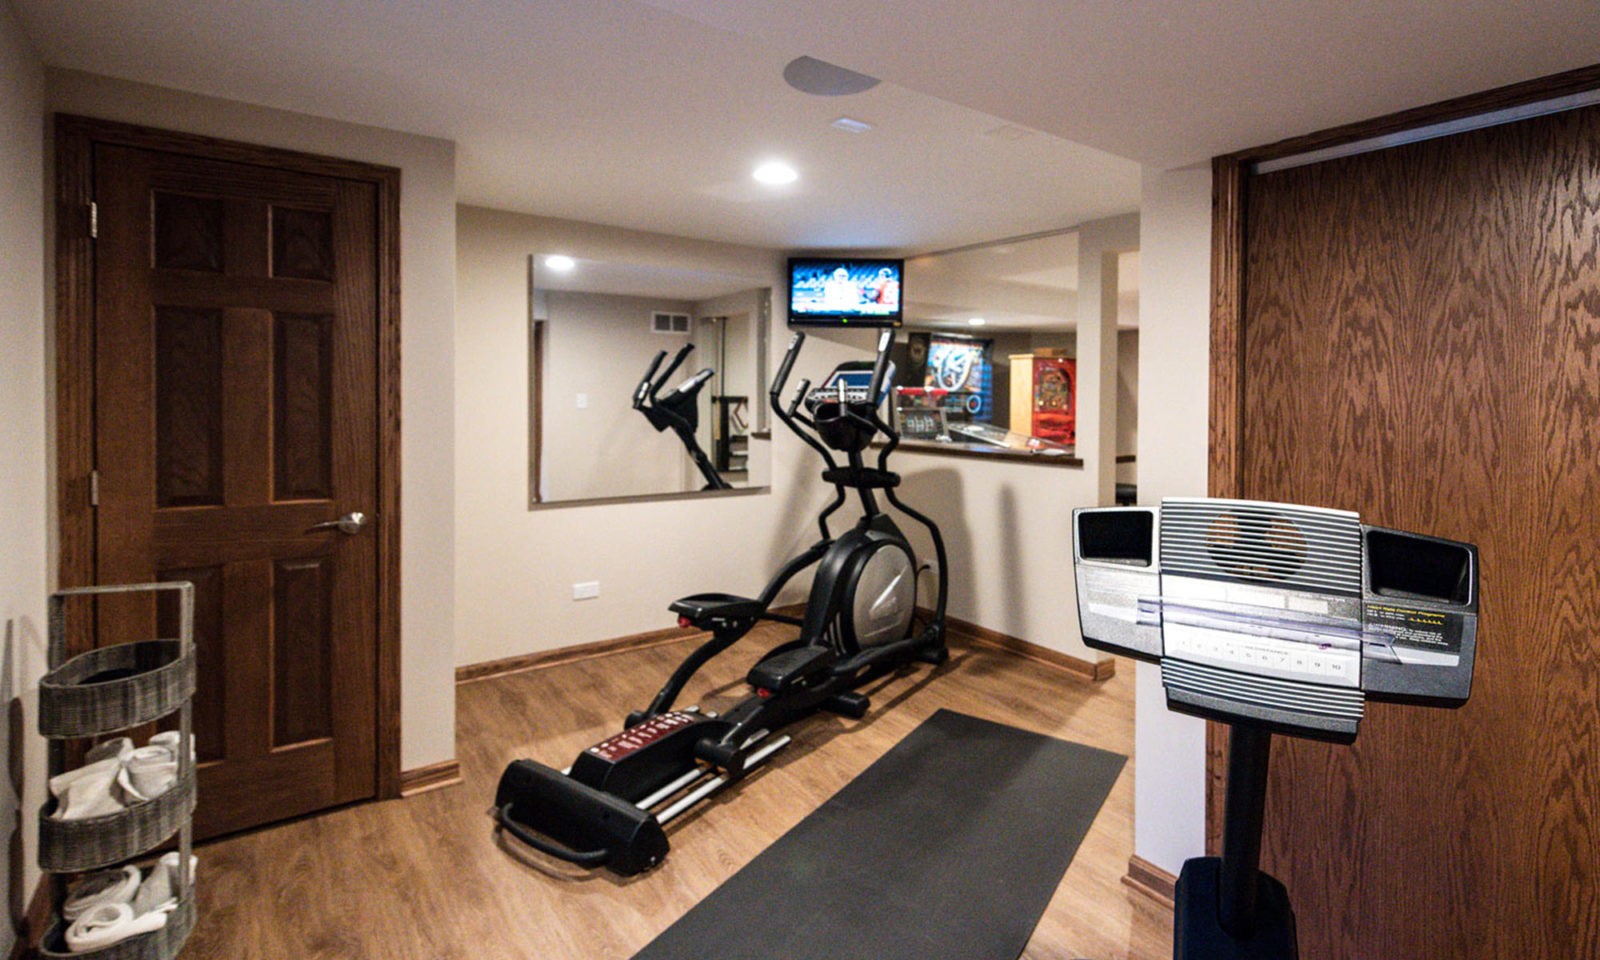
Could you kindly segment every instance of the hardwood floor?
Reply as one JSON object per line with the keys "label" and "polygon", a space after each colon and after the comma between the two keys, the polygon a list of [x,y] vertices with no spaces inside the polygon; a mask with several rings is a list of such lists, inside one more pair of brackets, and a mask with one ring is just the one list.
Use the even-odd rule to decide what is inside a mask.
{"label": "hardwood floor", "polygon": [[[1130,755],[1133,735],[1133,670],[1095,686],[1003,651],[955,645],[952,659],[933,676],[924,665],[870,687],[874,708],[861,722],[820,714],[791,728],[796,741],[743,783],[669,828],[673,851],[658,870],[627,881],[529,857],[520,861],[495,846],[486,814],[500,771],[509,760],[526,756],[563,768],[586,746],[615,730],[625,709],[642,705],[689,648],[672,644],[464,684],[458,688],[458,749],[464,783],[404,799],[359,805],[200,847],[201,914],[185,958],[370,958],[374,960],[452,960],[627,958],[942,706]],[[1023,955],[1031,960],[1155,960],[1171,956],[1171,913],[1121,884],[1132,849],[1133,764],[1126,766]],[[747,665],[785,629],[774,626],[712,662],[684,701],[713,707],[738,699]]]}

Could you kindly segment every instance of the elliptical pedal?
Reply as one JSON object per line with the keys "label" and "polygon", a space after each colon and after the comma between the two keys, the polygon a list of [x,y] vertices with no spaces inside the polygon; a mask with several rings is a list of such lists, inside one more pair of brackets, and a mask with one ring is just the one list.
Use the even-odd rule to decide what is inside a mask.
{"label": "elliptical pedal", "polygon": [[850,719],[860,719],[865,716],[870,707],[870,698],[856,691],[846,691],[832,695],[821,704],[822,709]]}

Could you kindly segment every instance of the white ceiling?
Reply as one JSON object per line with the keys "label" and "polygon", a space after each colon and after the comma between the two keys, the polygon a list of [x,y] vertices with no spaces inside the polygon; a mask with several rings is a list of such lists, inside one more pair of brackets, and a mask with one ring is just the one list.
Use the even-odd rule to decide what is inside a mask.
{"label": "white ceiling", "polygon": [[1295,0],[1208,0],[1010,0],[988,4],[962,0],[808,0],[804,3],[753,3],[746,0],[641,0],[654,6],[850,68],[1163,170],[1205,161],[1213,156],[1595,63],[1600,57],[1600,4],[1593,0]]}
{"label": "white ceiling", "polygon": [[[379,0],[99,0],[93,3],[14,0],[21,16],[48,64],[457,141],[458,198],[465,203],[685,236],[777,248],[934,249],[1064,226],[1137,209],[1138,165],[887,83],[853,97],[821,98],[794,91],[781,76],[794,53],[629,0],[463,0],[405,3]],[[776,190],[753,182],[751,169],[767,158],[783,158],[801,173],[799,182]],[[876,125],[864,135],[841,132],[828,124],[845,115]]]}
{"label": "white ceiling", "polygon": [[[1212,155],[1583,65],[1595,61],[1600,9],[1596,0],[1347,0],[1168,2],[1145,0],[905,0],[756,3],[745,0],[160,0],[11,0],[48,64],[457,141],[461,202],[688,236],[773,247],[922,251],[1062,227],[1137,208],[1140,163],[1163,168],[1202,162]],[[785,62],[804,53],[885,79],[876,89],[847,98],[816,98],[792,91],[780,78]],[[773,192],[747,176],[758,160],[785,158],[802,172],[799,183]],[[865,135],[844,134],[826,125],[845,114],[877,125]]]}

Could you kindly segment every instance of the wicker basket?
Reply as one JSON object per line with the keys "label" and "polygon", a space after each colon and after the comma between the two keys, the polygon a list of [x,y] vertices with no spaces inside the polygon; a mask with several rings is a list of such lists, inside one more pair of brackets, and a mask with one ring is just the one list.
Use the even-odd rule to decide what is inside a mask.
{"label": "wicker basket", "polygon": [[121,863],[165,842],[191,817],[196,804],[195,771],[193,764],[183,764],[184,769],[170,788],[153,799],[131,806],[124,811],[104,816],[75,820],[56,820],[51,817],[57,806],[52,797],[40,808],[38,862],[41,869],[53,872],[86,871]]}
{"label": "wicker basket", "polygon": [[69,659],[40,680],[39,731],[46,737],[85,737],[141,725],[177,710],[196,690],[194,655],[177,640],[149,640],[97,648]]}
{"label": "wicker basket", "polygon": [[180,897],[177,908],[169,915],[167,922],[161,929],[137,936],[95,951],[73,953],[67,949],[65,938],[66,922],[58,918],[52,923],[39,947],[39,956],[47,958],[94,958],[98,960],[170,960],[178,954],[194,926],[196,913],[192,885],[187,896]]}

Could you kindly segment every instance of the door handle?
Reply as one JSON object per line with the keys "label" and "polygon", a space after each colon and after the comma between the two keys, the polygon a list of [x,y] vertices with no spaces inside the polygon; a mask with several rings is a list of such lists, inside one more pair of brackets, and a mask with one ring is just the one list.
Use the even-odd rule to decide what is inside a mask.
{"label": "door handle", "polygon": [[307,533],[326,530],[337,530],[346,535],[354,535],[360,532],[370,518],[362,512],[352,512],[333,520],[317,523],[308,528]]}

